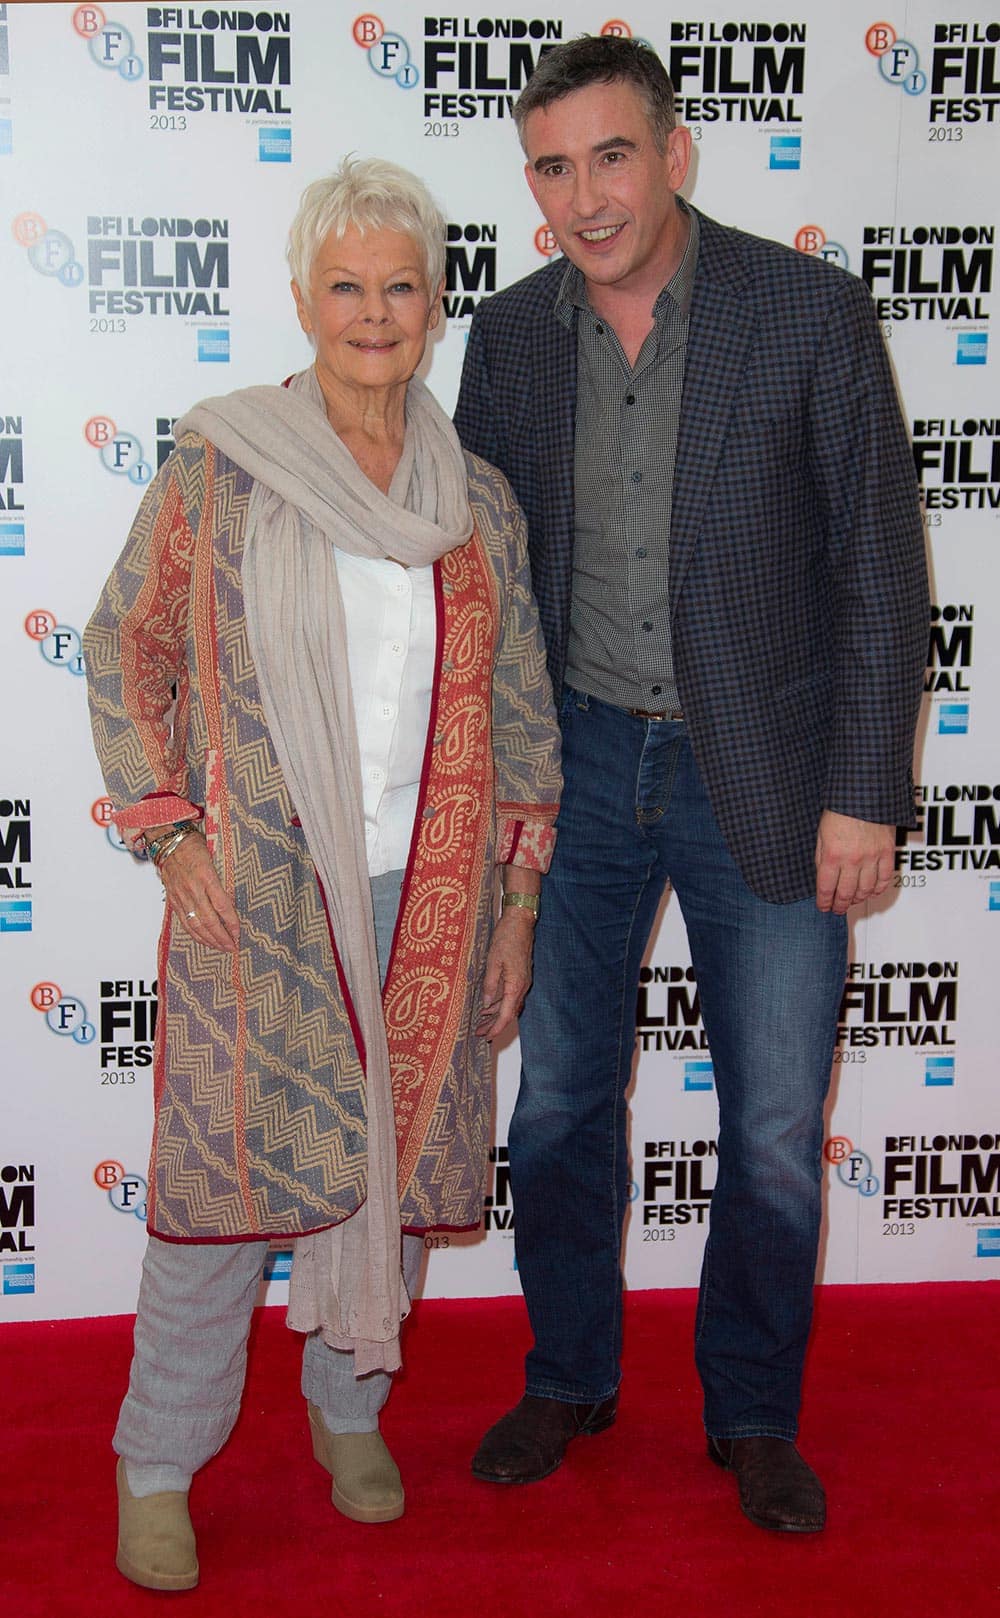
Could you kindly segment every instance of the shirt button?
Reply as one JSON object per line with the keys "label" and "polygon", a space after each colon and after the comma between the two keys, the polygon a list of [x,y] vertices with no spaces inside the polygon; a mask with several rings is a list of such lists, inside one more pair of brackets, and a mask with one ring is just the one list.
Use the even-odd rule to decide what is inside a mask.
{"label": "shirt button", "polygon": [[635,553],[636,557],[640,559],[645,559],[648,555],[646,547],[638,547]]}
{"label": "shirt button", "polygon": [[390,648],[392,652],[398,655],[402,655],[405,649],[403,643],[398,640],[390,642]]}
{"label": "shirt button", "polygon": [[383,703],[381,709],[382,716],[386,719],[391,719],[394,715],[395,711],[393,706],[387,703]]}
{"label": "shirt button", "polygon": [[377,768],[372,768],[369,773],[372,781],[377,783],[383,779],[383,772]]}
{"label": "shirt button", "polygon": [[642,629],[646,632],[650,632],[653,628],[653,624],[649,621],[644,621],[642,625]]}
{"label": "shirt button", "polygon": [[638,471],[634,471],[631,475],[631,480],[638,485],[642,480],[642,473]]}

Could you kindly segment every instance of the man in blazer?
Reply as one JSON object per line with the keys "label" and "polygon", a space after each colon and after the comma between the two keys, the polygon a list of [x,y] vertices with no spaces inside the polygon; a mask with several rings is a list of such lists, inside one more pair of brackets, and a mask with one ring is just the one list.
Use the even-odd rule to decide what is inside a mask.
{"label": "man in blazer", "polygon": [[555,860],[544,890],[535,946],[535,980],[521,1017],[522,1080],[509,1138],[518,1264],[534,1334],[524,1399],[488,1432],[472,1464],[476,1476],[496,1482],[533,1481],[558,1467],[570,1440],[614,1421],[620,1372],[621,1243],[628,1188],[625,1091],[631,1075],[638,972],[665,884],[671,882],[685,918],[720,1106],[719,1158],[695,1329],[710,1458],[736,1473],[743,1511],[761,1527],[812,1532],[825,1523],[823,1488],[794,1446],[819,1231],[823,1111],[846,964],[846,909],[885,890],[892,875],[895,825],[913,823],[911,758],[930,618],[916,477],[867,288],[835,267],[717,224],[681,201],[691,135],[675,124],[671,83],[654,52],[632,40],[580,38],[543,56],[516,109],[529,184],[565,256],[480,305],[472,324],[456,419],[464,444],[504,470],[527,516],[533,578],[563,730],[565,788]]}

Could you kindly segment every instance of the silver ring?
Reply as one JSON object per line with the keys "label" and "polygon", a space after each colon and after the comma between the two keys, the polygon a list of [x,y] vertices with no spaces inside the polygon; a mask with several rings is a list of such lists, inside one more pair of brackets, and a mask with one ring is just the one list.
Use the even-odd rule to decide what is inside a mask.
{"label": "silver ring", "polygon": [[193,911],[190,911],[186,913],[188,919],[197,919],[197,913]]}

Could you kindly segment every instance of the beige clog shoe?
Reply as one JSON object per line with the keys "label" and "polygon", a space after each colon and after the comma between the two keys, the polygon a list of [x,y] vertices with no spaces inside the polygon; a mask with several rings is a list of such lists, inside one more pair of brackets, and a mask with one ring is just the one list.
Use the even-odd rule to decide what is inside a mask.
{"label": "beige clog shoe", "polygon": [[123,1575],[137,1585],[153,1590],[176,1591],[193,1588],[198,1583],[199,1575],[195,1537],[188,1511],[187,1492],[169,1491],[136,1498],[129,1489],[123,1461],[119,1458],[117,1472],[119,1511],[119,1529],[116,1566]]}
{"label": "beige clog shoe", "polygon": [[310,1402],[308,1410],[314,1458],[332,1476],[332,1503],[340,1513],[355,1521],[365,1523],[380,1523],[398,1519],[404,1512],[404,1494],[398,1469],[379,1432],[333,1434],[327,1428],[318,1407]]}

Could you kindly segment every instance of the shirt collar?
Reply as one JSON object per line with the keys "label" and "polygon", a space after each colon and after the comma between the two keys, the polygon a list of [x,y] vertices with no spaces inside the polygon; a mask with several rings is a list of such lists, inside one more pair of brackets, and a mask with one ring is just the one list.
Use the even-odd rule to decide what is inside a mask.
{"label": "shirt collar", "polygon": [[[678,207],[687,220],[689,227],[688,240],[682,260],[670,280],[658,295],[653,307],[653,317],[658,320],[662,316],[669,298],[685,317],[690,313],[699,244],[700,227],[697,213],[678,197]],[[577,311],[588,311],[590,307],[584,274],[568,260],[554,308],[555,315],[569,328]]]}

